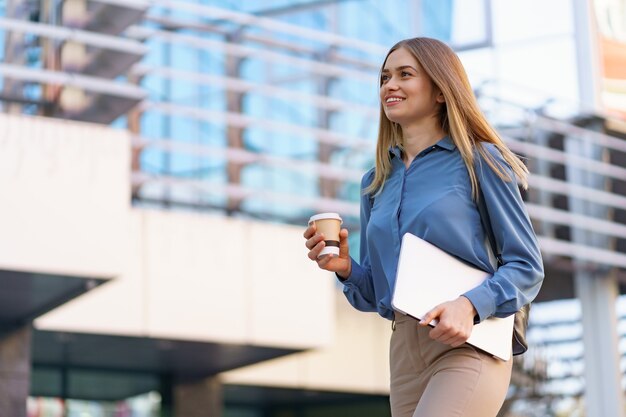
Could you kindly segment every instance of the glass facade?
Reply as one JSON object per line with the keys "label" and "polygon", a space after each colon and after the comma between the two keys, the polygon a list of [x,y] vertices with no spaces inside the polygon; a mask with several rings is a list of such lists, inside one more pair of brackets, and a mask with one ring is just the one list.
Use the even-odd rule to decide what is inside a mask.
{"label": "glass facade", "polygon": [[[488,46],[487,5],[485,1],[473,1],[472,13],[477,19],[469,37],[466,21],[458,18],[458,13],[467,13],[465,3],[449,1],[393,1],[382,3],[374,1],[294,2],[193,2],[181,7],[154,7],[148,11],[143,26],[153,31],[147,39],[149,50],[143,61],[141,86],[148,92],[148,104],[143,111],[139,133],[145,144],[141,154],[141,172],[150,176],[136,192],[136,204],[152,204],[210,210],[302,225],[313,212],[340,211],[351,233],[352,247],[357,248],[359,183],[362,173],[372,165],[379,107],[377,82],[378,70],[387,49],[400,39],[415,36],[431,36],[454,43],[457,50]],[[235,21],[246,21],[241,13],[254,17],[250,23],[240,26]],[[164,140],[176,143],[165,151]]]}
{"label": "glass facade", "polygon": [[[141,156],[141,169],[148,174],[176,179],[176,185],[149,180],[138,192],[139,200],[166,201],[219,210],[300,224],[317,208],[310,206],[311,199],[322,196],[328,199],[324,209],[342,211],[349,217],[347,224],[356,224],[359,175],[372,164],[372,151],[376,137],[378,108],[377,71],[387,48],[400,39],[421,34],[450,41],[459,37],[454,25],[455,4],[451,1],[389,2],[360,1],[350,2],[263,2],[262,8],[257,2],[194,2],[180,8],[150,8],[143,25],[153,31],[148,40],[150,51],[143,61],[145,72],[141,85],[150,93],[139,133],[147,142]],[[149,146],[152,139],[163,139],[191,145],[195,152],[164,151],[161,146]],[[231,19],[241,19],[240,11],[254,18],[248,25],[238,26],[232,20],[211,17],[221,13]],[[488,43],[484,32],[482,37],[471,39],[472,43]],[[476,2],[478,12],[487,10],[484,2]],[[181,29],[165,31],[168,26]]]}
{"label": "glass facade", "polygon": [[[377,71],[389,45],[411,36],[432,36],[451,43],[460,51],[489,45],[488,4],[485,0],[472,0],[470,8],[466,2],[442,1],[308,1],[159,1],[141,10],[140,18],[118,28],[95,27],[95,5],[85,0],[34,2],[15,0],[6,3],[5,15],[21,23],[17,26],[4,23],[10,37],[2,55],[5,62],[43,69],[48,80],[59,76],[58,71],[108,78],[129,88],[137,84],[143,93],[140,110],[129,117],[124,111],[86,120],[109,123],[120,128],[129,127],[137,136],[135,199],[137,204],[187,207],[299,224],[316,210],[345,212],[348,227],[356,223],[359,176],[372,162],[378,114]],[[78,109],[96,101],[102,91],[42,84],[40,80],[3,77],[5,98],[15,97],[21,112],[81,119]],[[145,50],[136,53],[135,65],[105,75],[89,62],[101,46],[123,41],[132,45],[118,46],[116,53],[141,44]],[[102,33],[110,38],[80,44],[69,34],[60,30],[61,26]],[[474,17],[471,27],[460,16],[470,13]],[[121,15],[136,11],[130,3],[128,9],[117,12]],[[130,109],[138,100],[123,103]]]}

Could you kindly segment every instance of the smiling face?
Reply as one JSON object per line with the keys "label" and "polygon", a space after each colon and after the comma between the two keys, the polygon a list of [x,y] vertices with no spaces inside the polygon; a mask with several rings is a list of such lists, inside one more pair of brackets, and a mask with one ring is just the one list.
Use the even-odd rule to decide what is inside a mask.
{"label": "smiling face", "polygon": [[381,73],[380,99],[386,116],[391,121],[399,124],[404,130],[413,125],[422,124],[426,121],[437,122],[437,115],[440,104],[444,102],[443,94],[436,88],[429,77],[413,55],[407,50],[401,47],[389,54]]}

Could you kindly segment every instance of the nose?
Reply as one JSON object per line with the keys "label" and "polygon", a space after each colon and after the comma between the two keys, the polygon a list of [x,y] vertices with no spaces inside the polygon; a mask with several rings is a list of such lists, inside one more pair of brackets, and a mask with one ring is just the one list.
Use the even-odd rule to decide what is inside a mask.
{"label": "nose", "polygon": [[397,90],[398,89],[398,85],[395,78],[396,77],[392,77],[384,84],[383,88],[384,90],[393,91]]}

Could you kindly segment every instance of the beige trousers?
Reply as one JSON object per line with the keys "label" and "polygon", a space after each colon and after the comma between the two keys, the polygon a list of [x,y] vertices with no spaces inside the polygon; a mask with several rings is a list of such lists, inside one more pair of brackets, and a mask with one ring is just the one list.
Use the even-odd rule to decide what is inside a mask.
{"label": "beige trousers", "polygon": [[395,329],[392,334],[390,346],[390,368],[391,374],[390,397],[392,417],[495,417],[503,404],[510,382],[512,367],[512,359],[506,362],[494,358],[466,344],[456,348],[432,340],[429,336],[430,327],[418,327],[417,320],[396,312]]}

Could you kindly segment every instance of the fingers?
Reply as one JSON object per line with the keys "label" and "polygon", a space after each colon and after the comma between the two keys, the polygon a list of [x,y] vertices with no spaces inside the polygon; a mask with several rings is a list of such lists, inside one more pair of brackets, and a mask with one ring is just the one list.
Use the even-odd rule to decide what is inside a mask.
{"label": "fingers", "polygon": [[331,256],[323,256],[323,257],[317,260],[318,266],[319,267],[323,269],[326,269],[327,265],[333,260],[333,257]]}
{"label": "fingers", "polygon": [[461,345],[466,342],[469,337],[471,333],[463,328],[447,324],[442,322],[437,325],[429,332],[429,336],[433,339],[445,344],[449,345],[453,347],[457,347]]}
{"label": "fingers", "polygon": [[[305,242],[305,245],[309,251],[307,256],[312,260],[318,261],[318,257],[325,246],[324,235],[315,233]],[[308,235],[305,231],[305,236]]]}
{"label": "fingers", "polygon": [[304,232],[303,235],[305,239],[309,239],[315,234],[316,230],[316,227],[314,222],[313,224],[308,227]]}
{"label": "fingers", "polygon": [[309,259],[314,260],[318,260],[318,257],[325,246],[325,243],[322,235],[317,235],[307,241],[306,246],[311,249],[308,254]]}
{"label": "fingers", "polygon": [[438,322],[429,332],[429,336],[434,340],[455,347],[461,346],[470,337],[474,321],[465,314],[459,314],[454,308],[455,303],[449,302],[438,305],[426,314],[419,323],[422,326],[426,326],[434,320]]}
{"label": "fingers", "polygon": [[[316,234],[316,230],[315,223],[307,228],[303,234],[304,238],[308,240],[305,243],[305,245],[310,251],[314,249],[319,243],[321,241],[323,242],[324,238],[323,234]],[[309,258],[314,259],[310,255]]]}
{"label": "fingers", "polygon": [[440,338],[431,337],[432,339],[444,344],[449,345],[453,347],[459,347],[469,339],[469,335],[465,333],[459,332],[454,335],[454,336],[446,334],[439,337]]}
{"label": "fingers", "polygon": [[[323,234],[317,234],[314,223],[306,229],[303,235],[306,239],[305,245],[309,251],[308,257],[312,260],[317,260],[317,257],[325,245],[324,240],[325,238]],[[346,258],[349,256],[349,252],[348,237],[349,233],[347,229],[342,229],[339,234],[340,240],[340,252],[339,256]]]}
{"label": "fingers", "polygon": [[324,235],[320,234],[315,234],[317,235],[314,235],[305,242],[305,246],[310,250],[312,250],[319,242],[323,242],[324,240]]}
{"label": "fingers", "polygon": [[339,256],[345,258],[349,257],[349,251],[348,236],[349,234],[347,229],[341,229],[340,234],[339,232],[340,241],[340,245]]}
{"label": "fingers", "polygon": [[450,347],[455,347],[455,348],[460,346],[464,344],[467,340],[467,338],[460,338],[462,339],[458,339],[458,340],[448,344],[452,346]]}
{"label": "fingers", "polygon": [[[322,251],[326,245],[323,240],[320,242],[311,249],[308,254],[309,259],[313,261],[318,261],[323,258],[319,257],[322,252]],[[326,256],[323,257],[326,258]]]}
{"label": "fingers", "polygon": [[324,235],[316,231],[315,225],[311,225],[304,231],[303,236],[306,240],[305,245],[309,251],[307,255],[310,260],[317,262],[319,268],[338,273],[340,277],[348,278],[351,272],[351,260],[349,255],[348,234],[348,229],[341,229],[339,235],[340,245],[339,256],[333,255],[329,255],[318,258],[326,245]]}
{"label": "fingers", "polygon": [[438,305],[427,313],[419,322],[419,325],[425,327],[435,319],[439,318],[443,310],[442,306]]}

